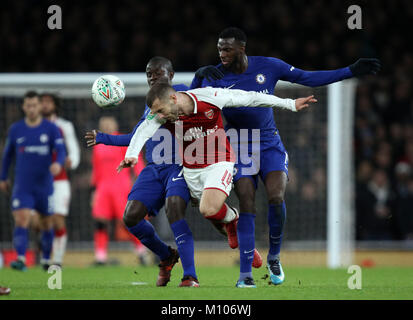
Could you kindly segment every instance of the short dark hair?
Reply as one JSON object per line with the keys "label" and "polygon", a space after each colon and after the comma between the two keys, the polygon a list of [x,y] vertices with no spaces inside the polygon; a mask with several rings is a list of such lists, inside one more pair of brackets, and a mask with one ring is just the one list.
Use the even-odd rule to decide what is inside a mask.
{"label": "short dark hair", "polygon": [[219,34],[219,38],[222,39],[234,38],[237,41],[243,44],[244,45],[246,45],[247,41],[247,37],[245,33],[240,29],[236,27],[229,27],[225,29]]}
{"label": "short dark hair", "polygon": [[154,84],[148,92],[146,96],[146,105],[151,109],[153,104],[156,99],[162,100],[166,98],[169,92],[174,91],[175,91],[173,87],[167,83],[158,83]]}
{"label": "short dark hair", "polygon": [[45,93],[40,94],[40,98],[48,97],[52,98],[53,101],[55,106],[55,112],[57,112],[57,110],[60,106],[60,99],[56,96],[58,95],[51,93],[47,92],[43,92]]}
{"label": "short dark hair", "polygon": [[163,66],[170,72],[174,72],[173,66],[171,61],[168,59],[164,57],[160,56],[155,56],[150,59],[148,63],[149,64],[157,65],[158,64]]}
{"label": "short dark hair", "polygon": [[23,99],[30,98],[39,97],[39,96],[37,92],[33,90],[29,90],[31,91],[27,91],[23,97]]}

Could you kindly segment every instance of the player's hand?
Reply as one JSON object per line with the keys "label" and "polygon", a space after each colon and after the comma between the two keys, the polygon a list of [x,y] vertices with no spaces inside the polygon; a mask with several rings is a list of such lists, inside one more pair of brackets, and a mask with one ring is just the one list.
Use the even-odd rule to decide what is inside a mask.
{"label": "player's hand", "polygon": [[205,78],[209,81],[218,80],[223,78],[224,76],[224,74],[216,67],[212,65],[207,65],[209,66],[202,67],[198,69],[195,73],[195,76],[199,78]]}
{"label": "player's hand", "polygon": [[357,77],[366,75],[371,74],[375,75],[376,74],[380,71],[381,67],[381,63],[379,59],[373,58],[361,58],[351,65],[349,67],[353,75],[353,76]]}
{"label": "player's hand", "polygon": [[53,176],[57,176],[61,171],[62,170],[62,166],[57,162],[55,162],[51,164],[50,168],[49,168],[51,173]]}
{"label": "player's hand", "polygon": [[117,168],[117,172],[119,173],[123,168],[132,167],[133,167],[137,164],[138,160],[138,158],[130,157],[131,158],[127,158],[123,159]]}
{"label": "player's hand", "polygon": [[11,186],[11,184],[9,180],[3,180],[1,181],[0,182],[0,191],[5,193],[6,194],[10,194]]}
{"label": "player's hand", "polygon": [[313,103],[317,102],[317,99],[314,98],[314,95],[309,96],[304,98],[297,98],[295,101],[295,106],[297,111],[299,111],[305,108],[309,107],[309,103]]}
{"label": "player's hand", "polygon": [[84,139],[86,140],[87,146],[87,147],[91,147],[95,145],[96,145],[96,141],[97,131],[95,130],[91,130],[93,131],[87,131],[85,134]]}
{"label": "player's hand", "polygon": [[72,162],[70,158],[68,157],[66,157],[64,167],[67,169],[71,169],[72,167]]}

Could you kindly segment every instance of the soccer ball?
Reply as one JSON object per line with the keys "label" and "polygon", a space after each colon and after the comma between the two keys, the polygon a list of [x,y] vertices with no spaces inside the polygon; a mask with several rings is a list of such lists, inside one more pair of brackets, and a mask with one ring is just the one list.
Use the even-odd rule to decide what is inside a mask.
{"label": "soccer ball", "polygon": [[91,92],[93,101],[101,108],[108,108],[116,106],[120,104],[124,100],[125,96],[125,90],[123,82],[117,77],[113,75],[103,75],[94,81]]}

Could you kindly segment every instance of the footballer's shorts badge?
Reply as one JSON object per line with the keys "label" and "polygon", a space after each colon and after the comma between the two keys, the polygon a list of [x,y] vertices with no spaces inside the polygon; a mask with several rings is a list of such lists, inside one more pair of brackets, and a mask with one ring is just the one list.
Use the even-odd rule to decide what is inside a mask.
{"label": "footballer's shorts badge", "polygon": [[266,79],[265,75],[264,75],[260,73],[261,74],[257,74],[256,77],[256,82],[260,84],[261,84],[265,83]]}

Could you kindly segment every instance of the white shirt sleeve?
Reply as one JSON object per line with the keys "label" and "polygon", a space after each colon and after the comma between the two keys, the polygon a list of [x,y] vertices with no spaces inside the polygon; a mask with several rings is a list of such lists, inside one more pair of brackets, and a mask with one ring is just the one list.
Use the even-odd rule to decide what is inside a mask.
{"label": "white shirt sleeve", "polygon": [[125,158],[130,158],[132,157],[137,158],[140,152],[148,139],[150,139],[161,126],[165,121],[161,119],[156,115],[150,114],[146,118],[140,125],[135,132],[130,142],[129,146],[125,155]]}
{"label": "white shirt sleeve", "polygon": [[252,91],[247,91],[236,89],[214,88],[208,87],[187,91],[188,92],[193,92],[199,100],[207,102],[217,106],[221,109],[225,107],[276,107],[290,110],[296,112],[295,101],[294,99],[283,99],[276,96]]}

